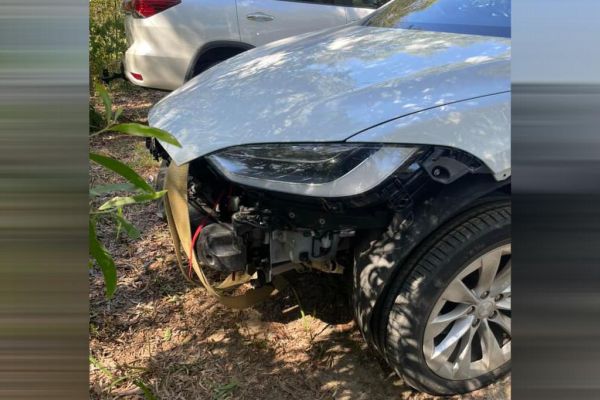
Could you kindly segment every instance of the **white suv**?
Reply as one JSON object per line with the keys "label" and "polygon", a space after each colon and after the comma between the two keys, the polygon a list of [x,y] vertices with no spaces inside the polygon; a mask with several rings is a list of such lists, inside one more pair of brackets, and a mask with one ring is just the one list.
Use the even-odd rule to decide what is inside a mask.
{"label": "white suv", "polygon": [[126,13],[126,28],[128,47],[124,57],[124,76],[136,85],[161,89],[172,90],[215,64],[254,47],[291,36],[345,24],[366,16],[390,0],[125,0],[122,5]]}

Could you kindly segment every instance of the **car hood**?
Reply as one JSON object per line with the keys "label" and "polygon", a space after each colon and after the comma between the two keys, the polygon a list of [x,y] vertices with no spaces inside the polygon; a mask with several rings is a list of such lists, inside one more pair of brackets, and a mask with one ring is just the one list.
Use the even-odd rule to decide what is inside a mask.
{"label": "car hood", "polygon": [[478,97],[510,90],[510,40],[501,38],[410,30],[349,26],[320,33],[284,40],[249,51],[216,66],[192,80],[159,102],[151,111],[149,117],[150,125],[170,132],[183,144],[181,148],[162,143],[176,164],[182,164],[220,149],[242,144],[284,142],[315,142],[342,141],[373,126],[420,111]]}

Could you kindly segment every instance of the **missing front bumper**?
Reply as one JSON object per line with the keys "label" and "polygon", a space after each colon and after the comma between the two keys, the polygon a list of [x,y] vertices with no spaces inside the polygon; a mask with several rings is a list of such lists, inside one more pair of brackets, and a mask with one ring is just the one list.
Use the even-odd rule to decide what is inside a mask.
{"label": "missing front bumper", "polygon": [[210,294],[227,307],[238,309],[251,307],[275,295],[285,287],[287,283],[281,276],[274,276],[272,283],[258,288],[252,288],[239,295],[228,296],[226,290],[237,287],[249,282],[253,278],[246,274],[232,274],[219,284],[213,285],[206,276],[203,270],[203,266],[198,261],[195,253],[191,247],[192,241],[188,204],[188,164],[178,166],[172,161],[166,173],[165,186],[168,192],[165,198],[165,211],[176,254],[180,269],[185,270],[184,265],[183,254],[191,261],[193,269],[202,284]]}

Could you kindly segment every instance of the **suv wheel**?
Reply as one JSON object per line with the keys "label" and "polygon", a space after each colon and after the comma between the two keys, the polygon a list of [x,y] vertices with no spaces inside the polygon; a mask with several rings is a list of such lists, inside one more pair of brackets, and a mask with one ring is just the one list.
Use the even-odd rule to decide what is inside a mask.
{"label": "suv wheel", "polygon": [[408,263],[409,272],[405,279],[392,284],[378,324],[386,332],[385,354],[392,367],[414,388],[434,394],[445,395],[473,391],[491,383],[509,371],[511,354],[511,279],[510,205],[476,209],[448,225],[424,243]]}

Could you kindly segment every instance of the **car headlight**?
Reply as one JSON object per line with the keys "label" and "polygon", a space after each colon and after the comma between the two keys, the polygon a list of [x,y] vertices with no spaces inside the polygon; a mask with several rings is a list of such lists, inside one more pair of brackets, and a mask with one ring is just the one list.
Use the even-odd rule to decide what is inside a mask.
{"label": "car headlight", "polygon": [[314,197],[344,197],[363,193],[377,186],[409,160],[416,151],[416,147],[387,146],[373,144],[326,143],[322,144],[281,144],[249,145],[230,148],[207,157],[210,163],[228,179],[237,183],[262,189]]}

